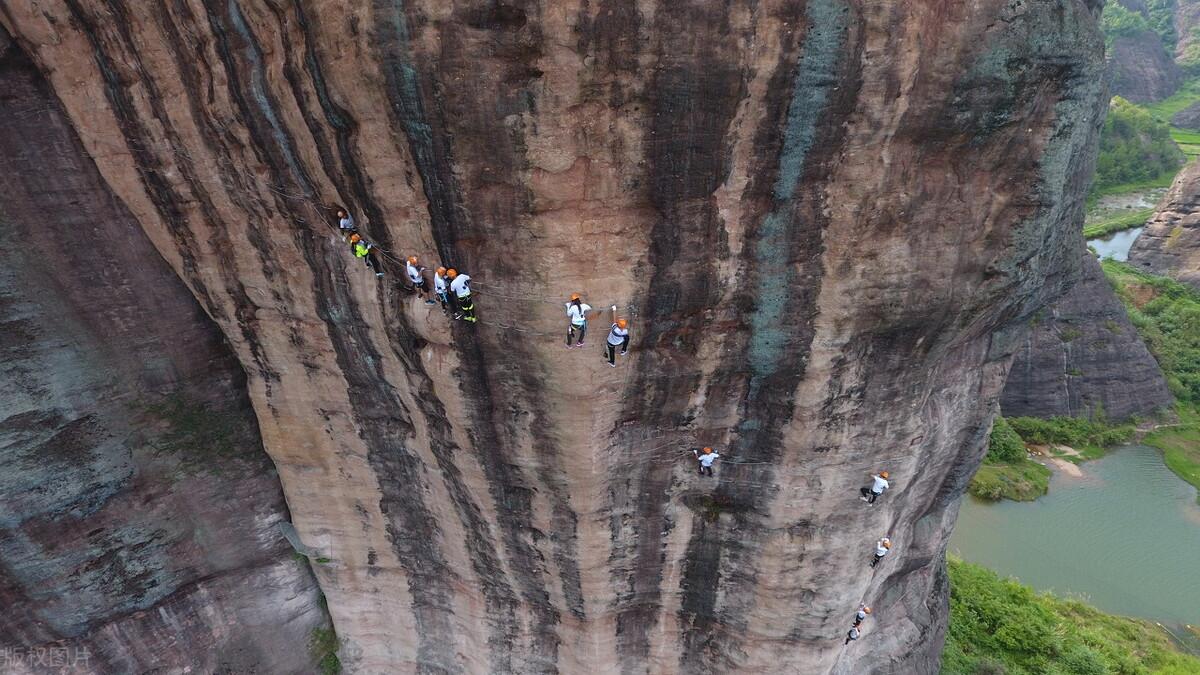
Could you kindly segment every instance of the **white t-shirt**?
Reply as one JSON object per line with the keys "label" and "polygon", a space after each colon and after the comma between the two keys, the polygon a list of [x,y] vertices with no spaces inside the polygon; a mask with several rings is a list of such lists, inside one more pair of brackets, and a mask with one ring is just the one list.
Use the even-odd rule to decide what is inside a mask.
{"label": "white t-shirt", "polygon": [[859,609],[856,614],[856,619],[860,621],[864,621],[867,616],[866,611]]}
{"label": "white t-shirt", "polygon": [[884,547],[882,541],[876,543],[875,555],[880,557],[885,556],[889,552],[888,548]]}
{"label": "white t-shirt", "polygon": [[625,338],[629,334],[628,329],[622,329],[617,324],[613,324],[607,339],[607,343],[614,346],[619,346],[623,344]]}
{"label": "white t-shirt", "polygon": [[435,274],[434,277],[434,283],[435,291],[439,293],[445,293],[447,290],[447,285],[445,279],[441,275]]}
{"label": "white t-shirt", "polygon": [[566,312],[571,321],[572,325],[579,326],[585,324],[587,320],[587,314],[592,308],[584,302],[577,306],[573,303],[567,303],[566,308]]}
{"label": "white t-shirt", "polygon": [[874,494],[880,494],[889,487],[889,481],[878,475],[873,475],[872,477],[874,481],[871,490]]}
{"label": "white t-shirt", "polygon": [[406,263],[406,270],[411,282],[414,284],[418,284],[423,282],[423,278],[421,270],[422,268],[414,266],[410,263]]}
{"label": "white t-shirt", "polygon": [[344,230],[351,230],[355,228],[354,221],[352,216],[348,215],[347,216],[339,220],[339,227]]}
{"label": "white t-shirt", "polygon": [[698,459],[703,467],[711,467],[714,461],[720,457],[719,453],[714,452],[710,452],[710,453],[699,455]]}
{"label": "white t-shirt", "polygon": [[453,280],[450,285],[450,289],[455,293],[456,297],[463,298],[468,297],[471,293],[469,286],[470,277],[465,274],[458,274]]}

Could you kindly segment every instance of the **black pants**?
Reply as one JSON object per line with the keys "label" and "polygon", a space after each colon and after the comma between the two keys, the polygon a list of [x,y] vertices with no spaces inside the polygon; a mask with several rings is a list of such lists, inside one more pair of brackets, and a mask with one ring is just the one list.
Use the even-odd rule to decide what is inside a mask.
{"label": "black pants", "polygon": [[845,641],[844,645],[848,645],[849,643],[858,638],[853,638],[848,635]]}
{"label": "black pants", "polygon": [[370,251],[364,258],[366,266],[378,274],[382,274],[383,270],[382,266],[374,251]]}
{"label": "black pants", "polygon": [[[615,364],[616,347],[606,341],[606,358],[610,364]],[[621,354],[623,355],[626,353],[628,345],[628,337],[626,337],[621,346]]]}
{"label": "black pants", "polygon": [[427,287],[423,279],[421,281],[413,283],[414,291],[418,296],[422,297],[426,297],[427,293]]}
{"label": "black pants", "polygon": [[876,493],[871,491],[870,487],[863,487],[860,491],[863,497],[868,498],[870,504],[873,504],[881,493]]}
{"label": "black pants", "polygon": [[462,315],[462,319],[473,323],[477,320],[474,313],[474,308],[472,296],[468,295],[467,296],[457,297],[457,302],[459,309],[459,311]]}
{"label": "black pants", "polygon": [[699,471],[700,475],[704,475],[713,476],[713,470],[711,466],[706,466],[700,462],[699,467]]}
{"label": "black pants", "polygon": [[875,568],[878,563],[883,559],[883,556],[876,554],[870,564],[870,568]]}
{"label": "black pants", "polygon": [[853,626],[856,627],[860,626],[863,622],[863,619],[859,618],[856,614],[854,621]]}
{"label": "black pants", "polygon": [[440,302],[444,312],[448,312],[455,311],[453,300],[452,301],[453,296],[448,292],[437,292],[436,294]]}
{"label": "black pants", "polygon": [[585,323],[581,325],[570,324],[569,326],[566,338],[566,343],[569,347],[572,343],[574,334],[578,333],[577,344],[583,344],[587,328],[587,324]]}

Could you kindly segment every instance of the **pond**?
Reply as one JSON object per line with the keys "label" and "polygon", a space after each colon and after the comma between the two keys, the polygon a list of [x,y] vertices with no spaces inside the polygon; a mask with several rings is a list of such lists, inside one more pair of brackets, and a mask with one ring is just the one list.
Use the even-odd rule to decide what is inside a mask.
{"label": "pond", "polygon": [[1111,258],[1118,261],[1127,261],[1128,253],[1134,242],[1143,229],[1142,227],[1136,227],[1111,234],[1101,238],[1088,240],[1087,244],[1095,250],[1100,258]]}
{"label": "pond", "polygon": [[1181,624],[1200,625],[1200,510],[1195,489],[1167,470],[1157,449],[1137,445],[1118,448],[1103,458],[1083,464],[1080,478],[1057,470],[1051,480],[1050,493],[1034,502],[985,503],[965,496],[949,551],[1041,590],[1080,598],[1107,612],[1157,620],[1181,634]]}

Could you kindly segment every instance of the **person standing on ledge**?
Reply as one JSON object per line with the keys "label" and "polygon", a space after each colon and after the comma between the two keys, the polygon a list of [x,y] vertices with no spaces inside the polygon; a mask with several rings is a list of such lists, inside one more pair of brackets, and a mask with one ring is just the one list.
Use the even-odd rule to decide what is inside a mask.
{"label": "person standing on ledge", "polygon": [[376,256],[374,245],[366,241],[359,234],[353,233],[350,238],[352,251],[357,258],[363,259],[368,268],[373,270],[376,276],[381,277],[384,275],[382,268]]}
{"label": "person standing on ledge", "polygon": [[469,275],[459,273],[452,268],[447,271],[447,277],[451,280],[450,290],[454,295],[459,310],[453,318],[460,319],[473,323],[477,321],[474,312],[474,308],[471,290],[469,286],[470,279]]}
{"label": "person standing on ledge", "polygon": [[862,500],[870,504],[874,504],[876,500],[889,486],[889,471],[882,471],[878,474],[872,475],[873,483],[870,487],[862,487],[860,491]]}
{"label": "person standing on ledge", "polygon": [[434,280],[434,290],[441,304],[444,313],[449,314],[454,311],[451,302],[449,292],[449,286],[446,279],[447,269],[439,266],[435,271]]}
{"label": "person standing on ledge", "polygon": [[583,303],[580,294],[576,293],[571,295],[570,300],[566,305],[566,313],[569,319],[569,323],[566,340],[566,348],[571,348],[577,332],[577,341],[574,346],[583,347],[587,328],[588,312],[592,309],[590,305]]}
{"label": "person standing on ledge", "polygon": [[356,232],[356,228],[354,220],[345,209],[338,209],[336,213],[338,220],[339,228],[344,237]]}
{"label": "person standing on ledge", "polygon": [[612,310],[614,322],[607,337],[605,356],[610,366],[615,368],[615,356],[617,346],[621,347],[621,355],[627,354],[629,339],[628,322],[624,319],[616,319],[616,306],[612,305]]}
{"label": "person standing on ledge", "polygon": [[700,475],[704,475],[713,476],[713,471],[712,464],[721,456],[710,447],[705,447],[702,452],[698,451],[694,449],[693,452],[699,463],[699,471]]}
{"label": "person standing on ledge", "polygon": [[414,255],[408,258],[406,264],[406,272],[412,284],[417,295],[424,298],[425,304],[434,304],[434,300],[428,297],[428,291],[423,274],[426,268],[419,265],[418,261],[418,257]]}

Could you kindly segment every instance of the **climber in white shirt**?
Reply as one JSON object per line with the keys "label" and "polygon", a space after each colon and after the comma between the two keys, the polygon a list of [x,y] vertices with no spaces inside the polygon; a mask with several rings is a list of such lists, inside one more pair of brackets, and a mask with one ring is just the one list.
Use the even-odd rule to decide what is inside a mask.
{"label": "climber in white shirt", "polygon": [[418,257],[414,255],[408,258],[406,264],[406,272],[414,288],[414,290],[419,296],[424,298],[426,304],[434,304],[434,300],[428,297],[428,289],[422,273],[427,269],[419,265],[418,261]]}
{"label": "climber in white shirt", "polygon": [[621,355],[627,354],[630,337],[629,339],[628,323],[626,319],[616,319],[616,308],[615,304],[612,308],[614,321],[606,340],[606,346],[605,357],[611,367],[615,367],[615,356],[617,347],[621,347]]}
{"label": "climber in white shirt", "polygon": [[884,537],[876,542],[877,543],[874,554],[874,558],[870,564],[870,568],[874,568],[890,551],[891,547],[891,542],[888,537]]}
{"label": "climber in white shirt", "polygon": [[452,268],[447,271],[447,278],[451,279],[450,290],[454,295],[459,311],[455,314],[454,319],[461,319],[473,323],[477,321],[475,315],[471,289],[469,285],[470,276],[458,272]]}
{"label": "climber in white shirt", "polygon": [[569,319],[569,323],[566,340],[567,348],[584,346],[584,341],[587,328],[588,314],[592,309],[590,305],[582,302],[580,294],[571,294],[570,300],[566,305],[566,313]]}
{"label": "climber in white shirt", "polygon": [[878,474],[872,475],[873,483],[870,487],[863,487],[860,491],[862,500],[870,504],[874,504],[876,500],[889,486],[889,472],[882,471]]}
{"label": "climber in white shirt", "polygon": [[721,456],[710,447],[705,447],[702,452],[694,449],[693,452],[699,463],[699,474],[704,475],[713,476],[712,464]]}

